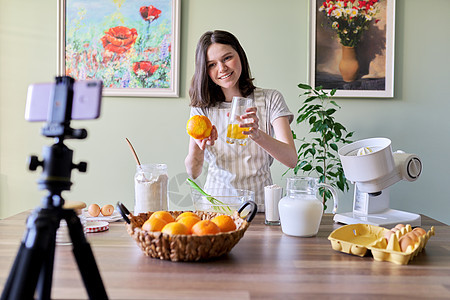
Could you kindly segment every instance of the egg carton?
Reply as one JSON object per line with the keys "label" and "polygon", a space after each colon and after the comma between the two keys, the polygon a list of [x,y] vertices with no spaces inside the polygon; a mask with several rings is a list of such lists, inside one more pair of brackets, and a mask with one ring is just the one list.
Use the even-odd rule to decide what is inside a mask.
{"label": "egg carton", "polygon": [[328,237],[334,250],[358,256],[365,256],[368,250],[370,250],[375,261],[388,261],[396,264],[403,265],[407,264],[417,255],[422,251],[430,237],[435,234],[434,226],[425,234],[419,237],[417,242],[408,246],[404,252],[400,249],[399,239],[404,235],[412,231],[412,227],[408,224],[390,236],[389,243],[386,239],[385,236],[389,229],[377,226],[366,224],[353,224],[343,226],[333,231]]}

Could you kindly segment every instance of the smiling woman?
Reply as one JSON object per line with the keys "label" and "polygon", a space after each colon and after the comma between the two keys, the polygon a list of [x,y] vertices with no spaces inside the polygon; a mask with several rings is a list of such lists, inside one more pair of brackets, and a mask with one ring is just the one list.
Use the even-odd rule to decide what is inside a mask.
{"label": "smiling woman", "polygon": [[[196,67],[190,90],[191,104],[191,116],[202,115],[210,119],[213,126],[213,133],[208,138],[190,138],[189,151],[185,161],[186,168],[189,175],[195,179],[201,174],[204,161],[208,163],[208,172],[205,189],[218,188],[244,189],[254,191],[259,211],[264,211],[264,186],[272,184],[270,168],[274,158],[290,167],[295,166],[297,159],[296,151],[291,132],[290,123],[293,119],[293,115],[289,110],[282,95],[278,91],[258,88],[254,86],[246,54],[236,37],[227,31],[211,31],[205,33],[199,40],[196,51]],[[227,132],[227,116],[230,110],[233,97],[244,97],[254,100],[254,107],[247,108],[244,114],[240,115],[238,126],[247,128],[242,132],[251,139],[246,145],[228,144],[226,140]]]}

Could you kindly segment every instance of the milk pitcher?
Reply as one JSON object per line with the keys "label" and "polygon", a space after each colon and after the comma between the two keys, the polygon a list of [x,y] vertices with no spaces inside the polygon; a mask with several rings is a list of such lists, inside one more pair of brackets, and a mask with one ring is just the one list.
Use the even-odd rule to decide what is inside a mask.
{"label": "milk pitcher", "polygon": [[331,192],[334,202],[333,214],[337,210],[338,198],[335,189],[328,184],[320,183],[318,178],[308,177],[302,177],[296,176],[287,178],[286,196],[281,199],[279,203],[279,210],[281,226],[283,233],[293,236],[306,237],[315,236],[318,232],[323,213],[323,203],[318,197],[319,188],[323,187],[327,189]]}

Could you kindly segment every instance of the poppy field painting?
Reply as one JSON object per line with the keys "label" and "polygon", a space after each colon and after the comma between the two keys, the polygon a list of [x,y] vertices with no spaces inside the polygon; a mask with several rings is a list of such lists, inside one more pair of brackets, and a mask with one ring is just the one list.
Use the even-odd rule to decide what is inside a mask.
{"label": "poppy field painting", "polygon": [[58,74],[70,76],[77,80],[86,80],[93,79],[102,80],[104,88],[103,96],[167,97],[178,97],[179,49],[179,0],[59,0],[58,65]]}

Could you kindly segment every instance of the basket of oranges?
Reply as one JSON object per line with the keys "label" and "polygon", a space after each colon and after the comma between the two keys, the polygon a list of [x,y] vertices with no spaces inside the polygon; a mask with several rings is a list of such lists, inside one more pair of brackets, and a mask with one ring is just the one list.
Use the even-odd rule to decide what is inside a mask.
{"label": "basket of oranges", "polygon": [[[221,256],[231,251],[243,236],[257,212],[257,205],[252,201],[247,201],[232,215],[228,215],[217,212],[195,211],[162,211],[141,213],[136,216],[129,212],[122,203],[118,203],[119,210],[126,222],[127,232],[136,242],[146,256],[173,261],[199,261]],[[248,211],[247,206],[251,208],[244,220],[239,214],[244,211]]]}

